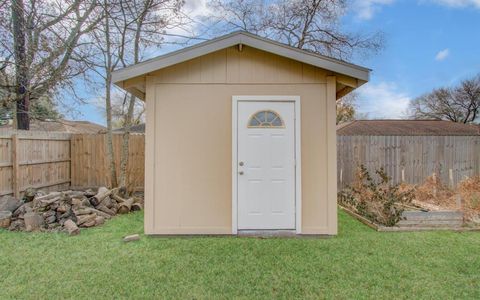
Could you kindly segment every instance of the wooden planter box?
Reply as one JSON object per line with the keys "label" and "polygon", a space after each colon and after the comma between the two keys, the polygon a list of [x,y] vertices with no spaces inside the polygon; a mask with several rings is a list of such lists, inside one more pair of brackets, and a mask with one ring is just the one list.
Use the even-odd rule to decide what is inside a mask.
{"label": "wooden planter box", "polygon": [[401,215],[404,219],[398,222],[395,226],[389,227],[375,223],[345,207],[341,206],[339,207],[345,212],[376,231],[385,232],[401,232],[424,231],[440,230],[461,231],[480,231],[480,226],[470,227],[465,226],[463,218],[463,213],[458,211],[431,211],[427,212],[419,211],[406,211]]}

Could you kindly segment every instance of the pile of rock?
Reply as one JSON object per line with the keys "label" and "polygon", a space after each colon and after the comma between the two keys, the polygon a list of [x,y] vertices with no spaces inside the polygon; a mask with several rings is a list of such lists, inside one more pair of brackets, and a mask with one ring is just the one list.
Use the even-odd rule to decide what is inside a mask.
{"label": "pile of rock", "polygon": [[0,228],[6,228],[13,231],[64,231],[72,235],[79,233],[79,227],[86,228],[101,225],[107,220],[118,214],[123,214],[133,211],[137,211],[143,208],[143,197],[126,197],[125,191],[117,188],[111,189],[102,187],[95,191],[91,190],[81,191],[72,191],[52,192],[48,193],[27,191],[22,201],[10,196],[5,196],[0,199]]}

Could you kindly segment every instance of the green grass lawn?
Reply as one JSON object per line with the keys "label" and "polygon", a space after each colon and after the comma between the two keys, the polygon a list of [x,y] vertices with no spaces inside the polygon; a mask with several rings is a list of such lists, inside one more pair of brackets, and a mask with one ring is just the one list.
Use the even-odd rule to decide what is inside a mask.
{"label": "green grass lawn", "polygon": [[213,298],[333,298],[337,299],[374,297],[380,299],[414,298],[419,299],[480,298],[480,233],[429,232],[407,233],[378,233],[361,224],[344,213],[339,212],[340,232],[337,237],[325,239],[309,238],[276,238],[264,239],[227,237],[151,238],[143,236],[139,242],[122,243],[122,236],[143,231],[143,215],[139,213],[118,217],[101,227],[82,231],[79,236],[69,237],[63,234],[43,233],[19,233],[0,231],[0,298],[184,298],[194,299]]}

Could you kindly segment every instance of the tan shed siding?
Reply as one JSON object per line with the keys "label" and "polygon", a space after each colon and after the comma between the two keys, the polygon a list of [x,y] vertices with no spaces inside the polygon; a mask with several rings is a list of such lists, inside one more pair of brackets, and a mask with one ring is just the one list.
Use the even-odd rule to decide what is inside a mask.
{"label": "tan shed siding", "polygon": [[146,77],[146,91],[145,108],[146,116],[145,139],[145,192],[145,202],[144,229],[146,234],[155,234],[155,206],[154,202],[155,196],[155,167],[158,162],[155,158],[155,123],[157,119],[154,114],[155,110],[156,97],[154,79],[153,77]]}
{"label": "tan shed siding", "polygon": [[326,146],[327,142],[326,109],[326,85],[311,85],[309,90],[302,86],[301,101],[301,123],[302,179],[302,234],[327,234],[328,232],[329,207],[327,190],[328,186],[327,175],[328,154]]}
{"label": "tan shed siding", "polygon": [[230,47],[183,63],[154,72],[152,75],[156,77],[156,83],[237,83],[246,84],[305,83],[326,83],[326,76],[328,72],[309,65],[305,64],[276,55],[271,54],[249,47],[243,47],[242,52],[238,51],[237,47]]}
{"label": "tan shed siding", "polygon": [[[147,180],[146,184],[153,184],[155,190],[153,230],[156,234],[193,233],[231,233],[231,158],[231,95],[301,95],[302,138],[302,223],[306,233],[333,233],[337,228],[330,228],[328,213],[332,210],[327,201],[327,141],[326,118],[325,85],[303,85],[301,89],[294,85],[194,85],[160,84],[156,86],[155,127],[154,173],[155,181]],[[147,147],[151,143],[152,135],[147,125]],[[147,187],[147,199],[151,189]],[[153,106],[146,106],[148,110]]]}
{"label": "tan shed siding", "polygon": [[201,228],[218,233],[230,233],[231,213],[230,214],[231,180],[230,168],[231,162],[231,124],[231,106],[228,99],[223,99],[217,95],[221,92],[211,86],[157,85],[156,92],[157,96],[156,111],[156,149],[155,156],[159,167],[155,169],[156,185],[155,223],[158,229],[162,228],[166,229],[179,227],[194,228]]}
{"label": "tan shed siding", "polygon": [[[337,233],[336,218],[336,189],[335,162],[329,164],[330,156],[335,153],[335,124],[328,124],[335,120],[335,112],[327,119],[327,112],[331,113],[335,103],[331,88],[327,94],[327,72],[293,61],[246,47],[240,52],[233,47],[162,70],[147,78],[146,174],[146,207],[145,228],[146,234],[232,234],[232,95],[286,95],[301,96],[302,232],[308,234],[333,234]],[[333,146],[326,147],[332,140],[333,132]],[[331,99],[332,103],[327,103],[327,96]]]}
{"label": "tan shed siding", "polygon": [[329,206],[328,219],[328,233],[337,235],[337,179],[336,181],[337,171],[336,134],[336,76],[328,76],[327,79],[326,101],[327,113],[326,111],[327,133],[327,156],[328,164],[327,177],[328,181],[327,194]]}

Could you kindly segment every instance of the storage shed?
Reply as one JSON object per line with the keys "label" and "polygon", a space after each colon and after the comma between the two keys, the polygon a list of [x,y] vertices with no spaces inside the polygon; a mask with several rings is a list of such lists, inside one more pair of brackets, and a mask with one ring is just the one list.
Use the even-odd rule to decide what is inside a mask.
{"label": "storage shed", "polygon": [[263,231],[288,232],[295,234],[322,234],[333,235],[337,233],[336,176],[336,100],[369,80],[369,69],[294,48],[244,32],[236,32],[113,72],[114,83],[146,101],[145,234],[233,234]]}

